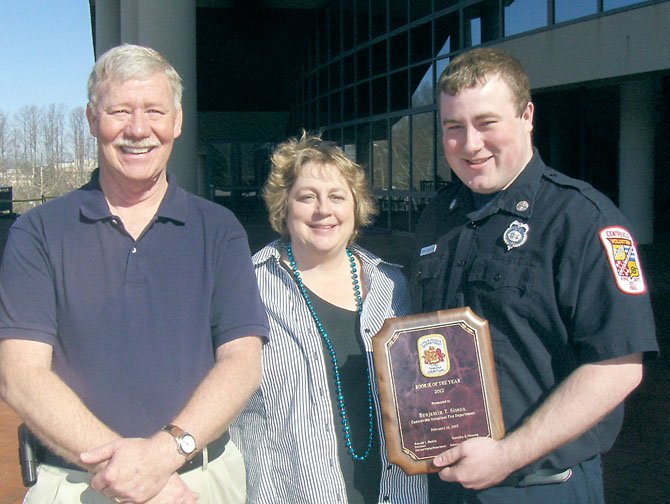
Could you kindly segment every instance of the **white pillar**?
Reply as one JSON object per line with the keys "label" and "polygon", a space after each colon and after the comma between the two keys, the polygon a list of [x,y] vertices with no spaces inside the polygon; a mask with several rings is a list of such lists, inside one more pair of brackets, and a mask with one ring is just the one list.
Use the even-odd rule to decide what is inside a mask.
{"label": "white pillar", "polygon": [[130,43],[152,47],[165,56],[175,68],[182,78],[184,85],[182,104],[184,119],[181,136],[176,141],[169,165],[169,172],[175,176],[182,187],[190,192],[205,195],[204,173],[198,158],[196,57],[196,0],[126,0],[122,2],[115,0],[97,0],[95,4],[96,8],[96,48],[98,56],[108,49],[120,43]]}
{"label": "white pillar", "polygon": [[653,243],[654,200],[653,185],[654,180],[655,124],[654,120],[655,104],[655,78],[646,78],[623,83],[620,89],[619,173],[619,207],[631,224],[633,234],[638,242],[644,244]]}

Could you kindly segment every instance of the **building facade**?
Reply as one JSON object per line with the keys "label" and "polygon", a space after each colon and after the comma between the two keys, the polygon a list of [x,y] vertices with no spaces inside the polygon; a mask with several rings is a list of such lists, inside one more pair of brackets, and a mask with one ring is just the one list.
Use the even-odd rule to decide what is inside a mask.
{"label": "building facade", "polygon": [[171,59],[186,81],[185,116],[192,119],[183,129],[189,135],[178,142],[175,169],[181,182],[193,191],[220,198],[239,211],[258,209],[258,190],[267,175],[268,154],[275,143],[306,130],[322,132],[325,138],[340,143],[355,160],[366,166],[381,212],[375,226],[411,233],[421,210],[438,189],[451,181],[452,174],[442,155],[435,82],[452,57],[479,44],[502,48],[519,58],[529,73],[536,108],[534,142],[547,163],[565,173],[586,180],[612,198],[631,221],[640,243],[652,243],[655,232],[670,231],[669,198],[663,189],[670,181],[668,155],[670,136],[670,0],[260,0],[244,2],[217,0],[133,1],[91,0],[97,54],[122,41],[151,45]]}

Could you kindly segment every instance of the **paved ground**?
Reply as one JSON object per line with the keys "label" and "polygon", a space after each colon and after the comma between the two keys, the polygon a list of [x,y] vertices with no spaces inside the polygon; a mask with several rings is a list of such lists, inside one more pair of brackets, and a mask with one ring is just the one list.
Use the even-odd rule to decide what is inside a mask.
{"label": "paved ground", "polygon": [[[648,364],[644,382],[630,397],[627,404],[624,428],[612,451],[604,457],[607,503],[612,504],[650,504],[670,502],[670,365],[670,266],[670,235],[657,237],[654,246],[641,246],[641,253],[650,286],[662,354],[660,358]],[[17,460],[16,428],[19,421],[6,405],[0,402],[0,504],[20,504],[23,494]],[[379,233],[371,233],[361,237],[359,242],[382,257],[401,264],[407,264],[411,237]],[[272,238],[273,234],[264,223],[249,219],[245,224],[248,231],[252,250],[256,250]]]}

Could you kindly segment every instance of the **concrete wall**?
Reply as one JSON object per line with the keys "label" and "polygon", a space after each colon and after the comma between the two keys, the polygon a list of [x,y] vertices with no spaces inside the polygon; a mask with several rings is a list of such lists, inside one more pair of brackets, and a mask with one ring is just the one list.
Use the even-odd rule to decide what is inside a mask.
{"label": "concrete wall", "polygon": [[519,58],[529,74],[532,88],[537,89],[664,70],[670,69],[670,3],[666,2],[602,17],[589,21],[582,21],[547,31],[519,37],[496,45]]}

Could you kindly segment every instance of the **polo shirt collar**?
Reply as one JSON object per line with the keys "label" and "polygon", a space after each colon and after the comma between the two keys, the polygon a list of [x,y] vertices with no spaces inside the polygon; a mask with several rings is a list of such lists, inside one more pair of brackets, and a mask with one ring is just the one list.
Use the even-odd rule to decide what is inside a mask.
{"label": "polo shirt collar", "polygon": [[[113,217],[99,183],[99,167],[92,172],[89,182],[80,189],[83,193],[80,206],[80,211],[83,217],[93,221],[109,219]],[[168,172],[167,176],[168,188],[158,209],[157,216],[160,219],[170,220],[182,223],[186,223],[188,206],[187,201],[186,192],[178,186],[175,179]]]}

